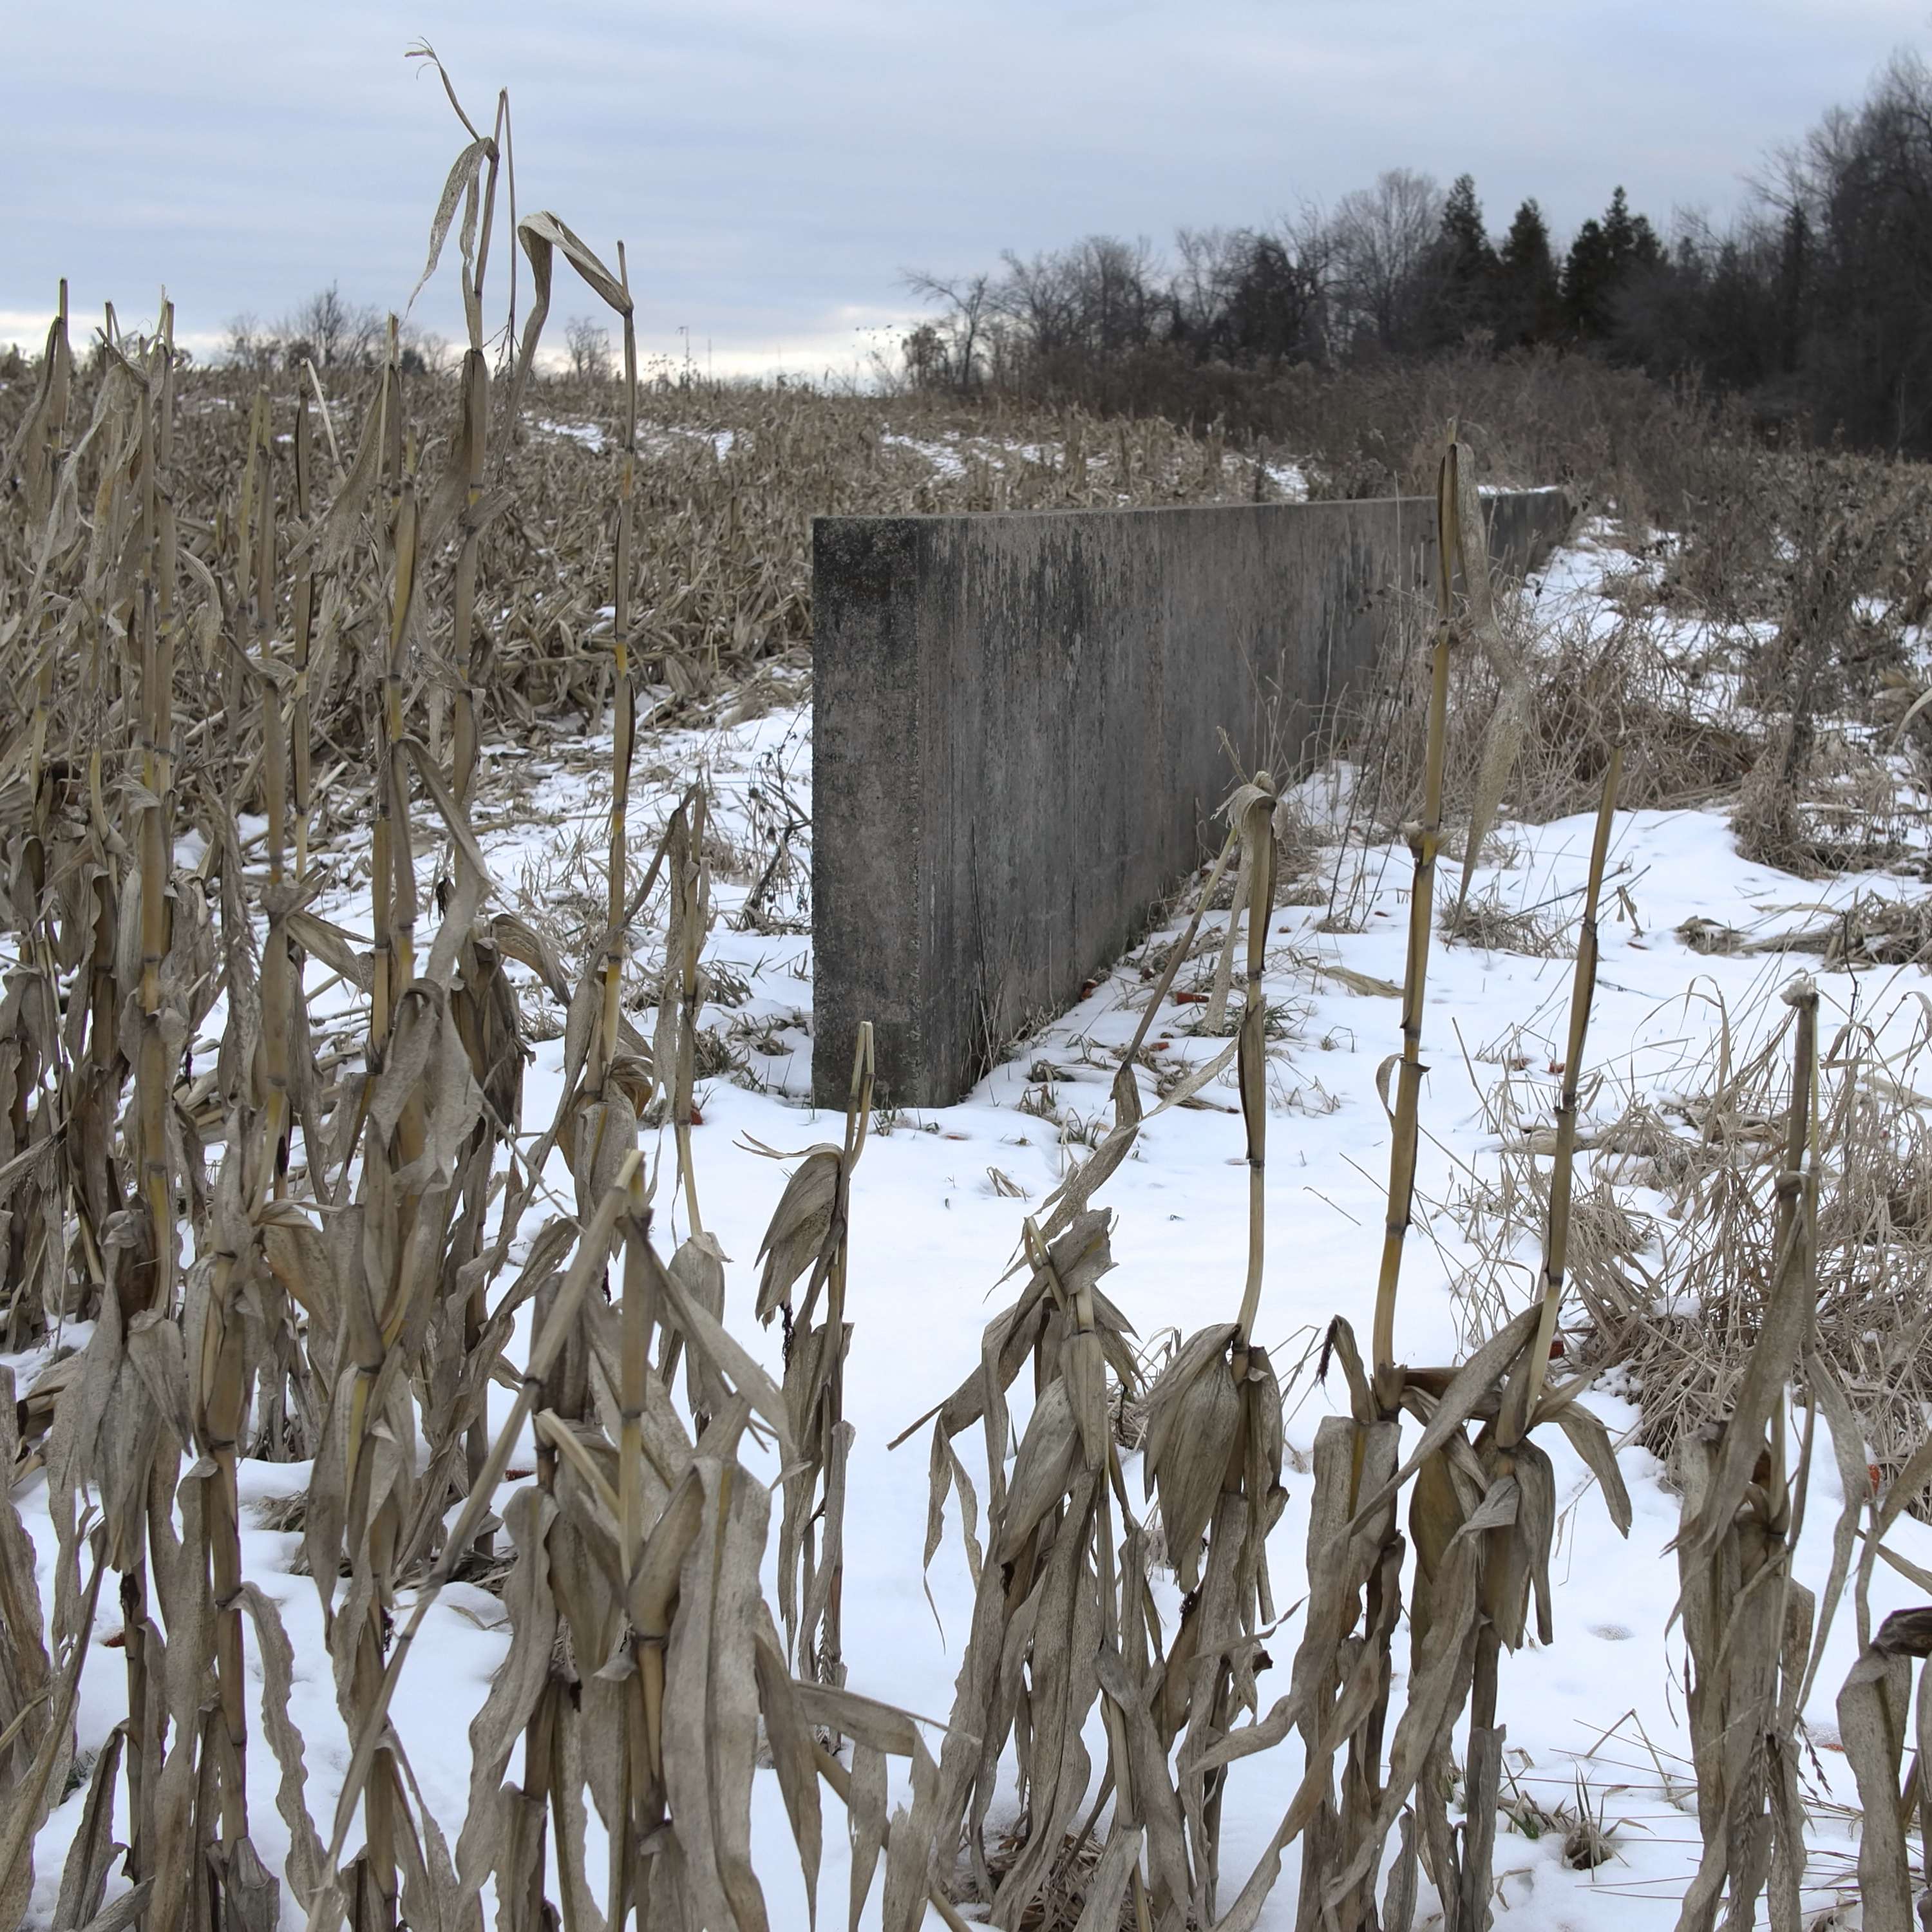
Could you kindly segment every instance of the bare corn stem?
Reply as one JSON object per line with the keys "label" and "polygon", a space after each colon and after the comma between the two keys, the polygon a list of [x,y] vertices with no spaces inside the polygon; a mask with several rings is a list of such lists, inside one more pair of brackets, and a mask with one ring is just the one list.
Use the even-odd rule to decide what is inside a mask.
{"label": "bare corn stem", "polygon": [[1402,1045],[1397,1067],[1388,1196],[1388,1216],[1375,1306],[1371,1358],[1378,1402],[1386,1408],[1393,1406],[1393,1390],[1384,1388],[1394,1366],[1394,1319],[1403,1246],[1412,1216],[1418,1143],[1422,1036],[1429,959],[1433,932],[1433,895],[1437,861],[1442,841],[1443,784],[1450,658],[1456,635],[1454,588],[1456,566],[1462,562],[1460,500],[1462,451],[1453,433],[1439,470],[1437,496],[1437,622],[1432,657],[1421,819],[1403,828],[1414,862],[1401,1022]]}

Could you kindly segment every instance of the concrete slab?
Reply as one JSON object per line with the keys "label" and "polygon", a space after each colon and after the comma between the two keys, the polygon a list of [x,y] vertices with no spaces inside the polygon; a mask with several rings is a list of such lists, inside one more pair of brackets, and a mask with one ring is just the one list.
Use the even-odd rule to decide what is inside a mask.
{"label": "concrete slab", "polygon": [[[1223,731],[1245,766],[1292,771],[1315,746],[1321,722],[1370,666],[1400,598],[1433,584],[1433,500],[1430,500],[815,520],[814,529],[814,1089],[823,1105],[844,1105],[857,1023],[874,1022],[880,1099],[903,1106],[940,1106],[958,1098],[1028,1021],[1065,1010],[1092,974],[1135,941],[1152,912],[1221,838],[1213,818],[1232,778]],[[1565,533],[1574,512],[1561,490],[1502,492],[1487,498],[1492,553],[1518,572],[1534,565]]]}

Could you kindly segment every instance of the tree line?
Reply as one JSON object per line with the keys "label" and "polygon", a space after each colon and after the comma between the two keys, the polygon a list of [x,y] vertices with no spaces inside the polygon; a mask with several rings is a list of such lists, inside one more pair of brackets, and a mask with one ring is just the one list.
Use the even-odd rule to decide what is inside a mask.
{"label": "tree line", "polygon": [[[299,369],[309,363],[323,373],[374,370],[386,355],[387,318],[384,310],[344,297],[338,282],[331,282],[275,321],[265,322],[250,313],[236,315],[227,324],[223,358],[228,364],[262,372],[276,368]],[[441,337],[404,320],[398,326],[400,359],[405,374],[421,374],[439,368],[448,359],[448,345]]]}
{"label": "tree line", "polygon": [[1682,215],[1664,232],[1616,188],[1605,209],[1559,244],[1536,200],[1523,200],[1499,237],[1490,234],[1474,178],[1463,174],[1445,190],[1426,174],[1396,168],[1327,209],[1308,206],[1266,227],[1182,229],[1165,255],[1147,242],[1099,236],[965,277],[911,273],[908,281],[934,309],[903,341],[905,378],[918,388],[1054,392],[1087,400],[1129,392],[1160,407],[1166,369],[1175,396],[1199,394],[1186,371],[1265,377],[1293,365],[1337,366],[1455,352],[1578,353],[1743,397],[1765,430],[1924,455],[1932,446],[1932,73],[1915,54],[1896,55],[1856,108],[1835,110],[1760,173],[1744,209],[1726,227]]}

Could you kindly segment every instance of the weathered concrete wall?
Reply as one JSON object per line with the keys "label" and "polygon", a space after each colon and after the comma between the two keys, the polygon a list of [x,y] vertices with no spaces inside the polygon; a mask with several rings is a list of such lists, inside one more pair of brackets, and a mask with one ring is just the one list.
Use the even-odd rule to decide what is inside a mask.
{"label": "weathered concrete wall", "polygon": [[[1326,711],[1370,666],[1401,593],[1433,584],[1433,501],[1387,501],[816,520],[814,534],[814,1088],[824,1104],[844,1104],[857,1023],[874,1022],[879,1094],[901,1106],[949,1104],[987,1069],[992,1048],[1034,1017],[1064,1010],[1094,972],[1135,941],[1152,910],[1220,839],[1211,817],[1232,784],[1224,730],[1246,766],[1292,770]],[[1564,495],[1550,490],[1489,498],[1492,551],[1522,570],[1562,538],[1573,513]]]}

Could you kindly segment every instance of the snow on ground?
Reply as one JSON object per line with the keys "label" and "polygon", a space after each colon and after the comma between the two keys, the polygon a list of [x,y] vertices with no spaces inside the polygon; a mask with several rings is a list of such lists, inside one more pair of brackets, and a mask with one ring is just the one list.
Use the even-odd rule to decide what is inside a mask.
{"label": "snow on ground", "polygon": [[1294,502],[1306,500],[1310,494],[1308,476],[1301,464],[1289,460],[1264,464],[1265,472],[1283,500]]}
{"label": "snow on ground", "polygon": [[539,418],[536,426],[542,432],[578,442],[593,453],[601,453],[604,446],[604,432],[600,426],[590,423],[572,423]]}
{"label": "snow on ground", "polygon": [[[858,1433],[849,1479],[844,1642],[854,1688],[935,1718],[949,1709],[971,1601],[955,1523],[922,1580],[927,1470],[924,1434],[893,1452],[886,1443],[953,1388],[976,1358],[1020,1228],[1108,1114],[1108,1088],[1149,987],[1136,953],[953,1107],[880,1120],[853,1186],[848,1414]],[[1556,1644],[1504,1658],[1500,1703],[1514,1785],[1551,1810],[1585,1790],[1617,1853],[1594,1873],[1568,1870],[1556,1834],[1500,1830],[1496,1860],[1499,1932],[1669,1927],[1697,1852],[1670,1540],[1678,1514],[1654,1458],[1634,1444],[1620,1452],[1636,1514],[1628,1542],[1617,1537],[1582,1465],[1557,1441]],[[1271,1066],[1266,1285],[1258,1332],[1279,1366],[1293,1366],[1337,1312],[1366,1328],[1381,1240],[1389,1130],[1374,1076],[1397,1042],[1397,1002],[1373,986],[1402,976],[1408,869],[1406,852],[1368,853],[1352,932],[1322,931],[1326,904],[1283,907],[1274,924],[1266,987],[1289,1036]],[[1673,935],[1694,914],[1758,930],[1900,882],[1856,877],[1803,883],[1741,860],[1719,810],[1628,812],[1618,818],[1589,1060],[1608,1074],[1603,1106],[1678,1092],[1718,1022],[1762,1008],[1793,961],[1694,954]],[[755,1255],[785,1172],[754,1147],[798,1150],[838,1130],[808,1105],[812,955],[801,892],[809,863],[802,831],[792,841],[801,869],[768,890],[764,932],[737,929],[752,878],[719,877],[708,962],[719,994],[705,1014],[764,1089],[719,1076],[702,1084],[695,1154],[706,1218],[731,1260],[728,1319],[776,1373],[780,1338],[752,1324]],[[1150,1121],[1132,1158],[1099,1197],[1118,1216],[1108,1292],[1146,1338],[1230,1318],[1244,1277],[1246,1178],[1234,1090],[1225,1082]],[[1498,1160],[1486,1104],[1506,1067],[1554,1100],[1571,962],[1438,944],[1429,982],[1422,1196],[1425,1204]],[[574,903],[599,904],[608,736],[490,748],[482,838],[503,896],[568,923]],[[746,845],[809,798],[808,710],[794,705],[737,725],[647,737],[637,759],[640,846],[694,776],[708,779],[719,836]],[[453,1833],[467,1792],[466,1726],[504,1647],[500,1604],[483,1590],[454,1587],[436,1607],[403,1678],[395,1719],[430,1804]],[[310,1810],[326,1822],[346,1762],[312,1581],[290,1572],[300,1539],[253,1526],[244,1536],[247,1573],[280,1604],[298,1658],[293,1714],[307,1741]],[[1833,1699],[1853,1656],[1850,1606],[1840,1616],[1811,1705],[1814,1910],[1849,1895],[1851,1784],[1836,1742]],[[1406,1261],[1398,1353],[1414,1363],[1454,1358],[1462,1312],[1450,1286],[1472,1255],[1449,1217],[1425,1207]],[[1574,908],[1585,873],[1590,822],[1502,827],[1506,865],[1478,873],[1509,906]],[[1300,1774],[1294,1742],[1236,1766],[1225,1804],[1223,1870],[1230,1897],[1277,1821]],[[1305,1365],[1288,1392],[1289,1502],[1270,1548],[1278,1601],[1296,1604],[1310,1493],[1306,1460],[1318,1420],[1339,1402]],[[1917,970],[1823,973],[1825,1024],[1855,1014],[1899,1036],[1921,1024]],[[806,1914],[774,1780],[761,1772],[756,1801],[760,1866],[776,1927],[802,1928]],[[1831,1456],[1818,1456],[1796,1570],[1821,1590],[1839,1497]],[[80,1742],[96,1748],[121,1712],[120,1660],[100,1650],[82,1685]],[[1195,1034],[1202,1006],[1183,997],[1161,1014],[1151,1036],[1161,1065],[1208,1058],[1222,1042]],[[1586,546],[1559,556],[1543,584],[1544,607],[1593,598],[1610,554]],[[75,1792],[43,1835],[34,1908],[44,1924],[82,1799]],[[560,1089],[561,1040],[538,1044],[524,1108],[532,1137],[548,1122]],[[250,1756],[256,1841],[272,1865],[285,1850],[266,1750]],[[316,910],[366,936],[367,883],[339,864],[340,884]],[[304,1466],[248,1465],[244,1492],[255,1504],[302,1486]],[[18,1495],[50,1588],[53,1540],[38,1477]],[[1605,1390],[1588,1398],[1618,1439],[1636,1420],[1630,1402]],[[836,1911],[845,1846],[831,1828],[820,1900]],[[1932,1565],[1932,1530],[1906,1520],[1894,1538],[1904,1554]],[[1262,1923],[1292,1923],[1293,1854]],[[665,1252],[684,1232],[676,1190],[661,1190]],[[1908,1586],[1880,1570],[1875,1615],[1910,1600]],[[1278,1682],[1297,1636],[1292,1614],[1274,1648]],[[1304,788],[1312,808],[1339,794],[1334,776]],[[1165,1576],[1157,1593],[1170,1629],[1179,1599]],[[1177,982],[1184,995],[1206,977],[1212,954]],[[45,1357],[13,1362],[24,1389]]]}
{"label": "snow on ground", "polygon": [[[728,429],[713,432],[682,426],[669,426],[661,430],[646,430],[640,436],[640,446],[648,453],[661,454],[678,446],[676,440],[695,438],[709,442],[720,462],[730,454],[736,442],[736,432]],[[539,418],[536,426],[544,433],[578,443],[593,454],[602,454],[606,448],[606,432],[601,425],[590,422],[574,422]]]}
{"label": "snow on ground", "polygon": [[[1058,467],[1068,460],[1065,446],[1059,442],[1016,442],[1010,439],[968,434],[955,428],[928,437],[886,429],[878,438],[883,448],[904,452],[924,464],[933,484],[957,483],[968,477],[975,463],[1006,472],[1036,466]],[[696,440],[709,442],[720,462],[731,454],[738,439],[732,429],[711,431],[686,425],[661,425],[640,430],[639,447],[646,456],[663,456]],[[1310,494],[1309,472],[1299,460],[1282,459],[1259,464],[1276,501],[1305,501]],[[547,435],[578,444],[593,454],[603,454],[609,443],[605,428],[592,422],[538,418],[536,428]],[[1253,472],[1255,459],[1230,452],[1222,458],[1223,473],[1242,488]],[[1083,458],[1090,472],[1105,478],[1114,458],[1106,450],[1097,450]],[[1135,500],[1131,492],[1121,491],[1119,500],[1124,503]]]}

